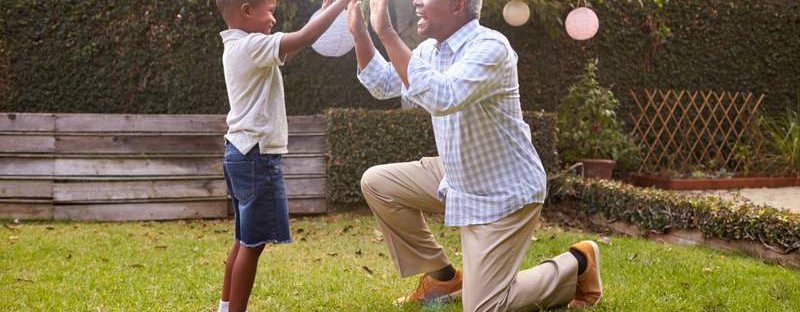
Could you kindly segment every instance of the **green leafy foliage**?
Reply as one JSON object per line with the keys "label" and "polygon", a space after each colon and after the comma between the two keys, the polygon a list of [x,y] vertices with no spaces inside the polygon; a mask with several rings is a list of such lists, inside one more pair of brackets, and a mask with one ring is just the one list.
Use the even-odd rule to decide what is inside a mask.
{"label": "green leafy foliage", "polygon": [[[577,42],[564,35],[561,21],[571,7],[558,1],[532,0],[533,19],[523,27],[511,27],[502,20],[502,1],[485,1],[482,23],[507,35],[519,56],[520,89],[525,109],[555,111],[587,60],[601,58],[599,81],[621,97],[620,117],[626,117],[631,104],[627,94],[632,89],[654,88],[736,90],[767,93],[765,108],[774,113],[793,103],[800,86],[800,40],[796,28],[800,15],[800,1],[752,0],[734,1],[710,0],[664,1],[661,7],[649,1],[586,1],[597,13],[601,22],[600,33],[588,42]],[[5,44],[5,54],[0,50],[0,85],[6,85],[5,93],[0,87],[0,111],[123,113],[226,113],[228,108],[221,62],[222,47],[218,32],[225,28],[212,1],[183,0],[173,1],[134,0],[130,1],[104,1],[0,0],[0,45]],[[293,115],[319,113],[330,107],[384,108],[399,105],[374,100],[356,80],[354,54],[338,58],[325,58],[308,49],[283,68],[288,113]],[[279,0],[278,25],[284,32],[298,29],[319,6],[319,0]],[[647,21],[658,16],[655,30]],[[654,30],[660,34],[655,41]]]}
{"label": "green leafy foliage", "polygon": [[766,118],[764,123],[765,127],[766,145],[769,151],[766,157],[769,164],[781,168],[784,173],[800,173],[800,116],[799,112],[787,110],[786,113]]}
{"label": "green leafy foliage", "polygon": [[750,240],[777,247],[785,252],[792,252],[800,249],[800,215],[766,206],[759,206],[749,203],[723,200],[716,197],[702,197],[685,195],[654,189],[643,189],[619,182],[599,180],[587,180],[571,177],[566,177],[551,184],[551,197],[561,200],[573,200],[579,202],[582,210],[588,213],[602,213],[605,217],[638,225],[643,229],[664,232],[674,229],[692,229],[702,231],[706,236],[730,240]]}
{"label": "green leafy foliage", "polygon": [[610,90],[601,86],[597,80],[597,60],[588,63],[580,80],[574,85],[569,88],[569,94],[562,100],[558,117],[558,129],[559,148],[563,160],[569,164],[581,158],[610,159],[627,164],[632,162],[637,150],[637,146],[630,137],[625,134],[616,114],[619,102]]}

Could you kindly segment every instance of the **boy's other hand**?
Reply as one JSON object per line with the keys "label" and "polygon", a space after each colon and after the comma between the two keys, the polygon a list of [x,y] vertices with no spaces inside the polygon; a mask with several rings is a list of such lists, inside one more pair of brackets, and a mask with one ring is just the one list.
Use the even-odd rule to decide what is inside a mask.
{"label": "boy's other hand", "polygon": [[351,33],[354,37],[358,37],[367,35],[367,29],[364,20],[362,9],[362,1],[358,0],[350,0],[347,8],[348,14],[348,27]]}
{"label": "boy's other hand", "polygon": [[322,3],[322,9],[326,9],[327,8],[332,4],[334,0],[323,0]]}

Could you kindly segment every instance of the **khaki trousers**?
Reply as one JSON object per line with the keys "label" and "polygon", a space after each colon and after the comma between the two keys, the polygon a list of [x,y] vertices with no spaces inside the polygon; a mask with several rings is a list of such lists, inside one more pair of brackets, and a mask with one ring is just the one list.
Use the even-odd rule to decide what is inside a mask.
{"label": "khaki trousers", "polygon": [[[541,211],[541,204],[531,204],[498,221],[488,224],[461,227],[463,274],[462,302],[464,311],[527,311],[566,305],[575,295],[578,265],[574,257],[568,252],[545,261],[535,267],[520,271],[519,267],[524,258]],[[360,183],[364,196],[375,217],[399,272],[402,277],[438,270],[451,263],[427,226],[423,213],[444,213],[444,204],[437,199],[436,193],[443,174],[442,164],[438,157],[427,157],[418,161],[375,166],[365,172]]]}

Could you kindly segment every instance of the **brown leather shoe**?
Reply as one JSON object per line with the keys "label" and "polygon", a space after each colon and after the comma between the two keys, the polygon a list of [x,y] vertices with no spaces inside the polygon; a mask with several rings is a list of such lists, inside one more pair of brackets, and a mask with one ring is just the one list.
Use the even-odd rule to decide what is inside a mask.
{"label": "brown leather shoe", "polygon": [[599,303],[602,293],[602,283],[600,273],[600,254],[598,245],[595,242],[586,240],[575,244],[569,249],[577,251],[584,255],[587,263],[585,271],[578,276],[576,292],[573,299],[568,306],[569,309],[582,309],[589,308]]}
{"label": "brown leather shoe", "polygon": [[399,298],[395,301],[395,305],[410,304],[408,303],[422,304],[430,302],[447,302],[454,299],[460,298],[462,286],[462,272],[456,269],[455,276],[449,281],[439,281],[434,279],[427,274],[424,274],[420,279],[416,288],[409,295]]}

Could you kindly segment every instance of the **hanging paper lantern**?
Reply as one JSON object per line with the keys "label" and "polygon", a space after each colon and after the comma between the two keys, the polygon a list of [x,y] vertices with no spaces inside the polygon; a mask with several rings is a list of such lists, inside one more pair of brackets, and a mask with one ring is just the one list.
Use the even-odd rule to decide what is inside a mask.
{"label": "hanging paper lantern", "polygon": [[594,11],[586,7],[580,7],[570,12],[567,17],[565,23],[565,27],[567,32],[570,37],[576,40],[587,40],[592,38],[597,32],[599,28],[599,20]]}
{"label": "hanging paper lantern", "polygon": [[[317,41],[312,44],[312,48],[318,53],[324,56],[331,57],[339,57],[348,53],[354,46],[354,40],[351,33],[349,31],[347,23],[347,12],[343,11],[335,20],[331,26],[319,37]],[[312,15],[311,19],[316,18],[322,10],[319,10]]]}
{"label": "hanging paper lantern", "polygon": [[530,10],[528,6],[525,2],[518,0],[513,0],[508,2],[505,6],[503,10],[503,16],[505,20],[509,25],[514,26],[520,26],[524,24],[529,20],[530,16]]}

